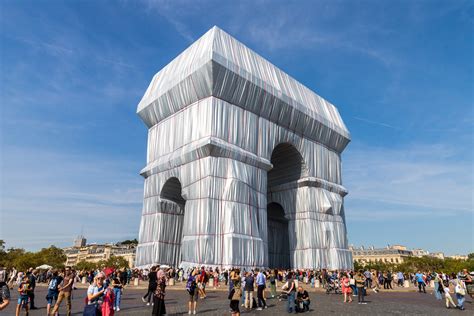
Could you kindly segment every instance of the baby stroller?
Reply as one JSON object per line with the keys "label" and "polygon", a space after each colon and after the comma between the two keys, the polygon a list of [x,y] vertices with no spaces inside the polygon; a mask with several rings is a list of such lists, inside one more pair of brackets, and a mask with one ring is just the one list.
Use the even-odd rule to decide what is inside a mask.
{"label": "baby stroller", "polygon": [[326,287],[326,294],[331,294],[329,293],[333,292],[336,294],[340,294],[342,293],[341,288],[339,282],[339,280],[335,279],[329,279],[327,284]]}

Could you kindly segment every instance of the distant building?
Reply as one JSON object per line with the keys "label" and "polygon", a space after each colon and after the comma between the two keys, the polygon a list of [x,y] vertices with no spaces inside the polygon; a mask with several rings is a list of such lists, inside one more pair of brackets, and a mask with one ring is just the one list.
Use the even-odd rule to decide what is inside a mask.
{"label": "distant building", "polygon": [[83,238],[85,237],[81,235],[77,237],[74,241],[74,247],[78,248],[86,246],[86,240],[87,242],[86,238]]}
{"label": "distant building", "polygon": [[362,246],[358,248],[351,246],[349,248],[352,252],[353,257],[355,261],[361,264],[376,263],[383,263],[398,264],[403,263],[406,258],[413,256],[413,252],[409,250],[404,246],[399,245],[395,245],[391,246],[389,245],[384,248],[376,248],[373,246],[366,248]]}
{"label": "distant building", "polygon": [[[388,245],[384,248],[375,248],[374,246],[368,247],[363,246],[359,247],[350,246],[349,248],[352,252],[354,260],[362,264],[373,263],[379,262],[382,263],[389,263],[398,264],[403,262],[406,258],[411,257],[419,257],[428,256],[444,260],[445,257],[443,252],[435,252],[431,253],[423,249],[417,249],[409,250],[406,246],[400,245]],[[467,256],[456,256],[458,257],[467,259]]]}
{"label": "distant building", "polygon": [[136,245],[132,244],[120,245],[122,244],[92,244],[86,245],[84,237],[79,236],[83,238],[74,240],[74,246],[72,247],[62,248],[67,258],[65,264],[68,266],[73,266],[82,261],[91,262],[95,263],[104,260],[108,260],[111,256],[124,257],[129,263],[129,267],[133,267],[135,259]]}
{"label": "distant building", "polygon": [[429,251],[427,251],[423,249],[413,249],[412,251],[414,256],[416,257],[420,257],[427,256],[430,254]]}
{"label": "distant building", "polygon": [[468,258],[468,256],[466,255],[453,255],[451,256],[446,256],[446,258],[454,259],[459,260],[467,260]]}

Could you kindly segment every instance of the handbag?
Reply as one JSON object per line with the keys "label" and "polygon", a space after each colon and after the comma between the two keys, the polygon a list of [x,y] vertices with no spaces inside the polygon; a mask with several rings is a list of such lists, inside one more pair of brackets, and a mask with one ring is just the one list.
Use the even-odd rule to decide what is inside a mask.
{"label": "handbag", "polygon": [[235,292],[235,288],[233,288],[230,292],[228,296],[228,299],[231,300],[232,300],[233,296]]}
{"label": "handbag", "polygon": [[98,309],[97,305],[93,304],[91,305],[87,304],[89,305],[85,305],[83,313],[83,316],[97,316],[98,314]]}
{"label": "handbag", "polygon": [[458,294],[464,296],[465,294],[465,289],[459,285],[456,285],[455,290],[456,294]]}

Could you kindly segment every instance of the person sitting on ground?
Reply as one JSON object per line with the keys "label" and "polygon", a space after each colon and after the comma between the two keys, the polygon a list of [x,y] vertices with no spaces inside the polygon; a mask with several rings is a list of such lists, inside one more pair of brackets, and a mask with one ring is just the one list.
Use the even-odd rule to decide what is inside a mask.
{"label": "person sitting on ground", "polygon": [[309,309],[310,301],[308,292],[305,290],[300,286],[298,287],[297,298],[297,303],[296,308],[295,308],[297,312],[302,312],[309,311]]}

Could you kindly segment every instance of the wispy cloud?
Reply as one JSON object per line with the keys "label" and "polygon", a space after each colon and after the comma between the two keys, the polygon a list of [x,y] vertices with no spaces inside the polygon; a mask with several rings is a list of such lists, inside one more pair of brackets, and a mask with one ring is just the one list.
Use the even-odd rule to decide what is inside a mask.
{"label": "wispy cloud", "polygon": [[388,213],[400,215],[400,211],[408,211],[405,216],[413,216],[417,214],[429,214],[435,216],[466,214],[472,218],[474,209],[472,194],[474,190],[474,172],[472,162],[472,157],[467,157],[457,148],[440,144],[436,145],[428,145],[424,144],[412,145],[402,148],[376,148],[355,145],[346,153],[344,163],[345,168],[344,172],[345,182],[351,192],[346,199],[359,207],[364,207],[364,204],[373,208],[375,203],[384,209],[376,213],[381,216],[388,216]]}
{"label": "wispy cloud", "polygon": [[371,120],[358,117],[355,116],[354,119],[367,123],[384,127],[393,129],[398,130],[401,128],[397,127],[396,127],[386,123],[374,121]]}
{"label": "wispy cloud", "polygon": [[[0,238],[5,238],[10,245],[31,248],[43,245],[38,243],[38,238],[63,246],[65,245],[64,235],[68,244],[75,235],[79,234],[82,224],[89,238],[99,238],[112,241],[121,237],[125,238],[138,232],[143,192],[143,180],[138,174],[139,164],[127,160],[88,155],[88,159],[62,151],[33,148],[9,147],[3,146],[0,204],[1,221]],[[10,223],[23,223],[23,227],[31,233],[27,236]]]}

